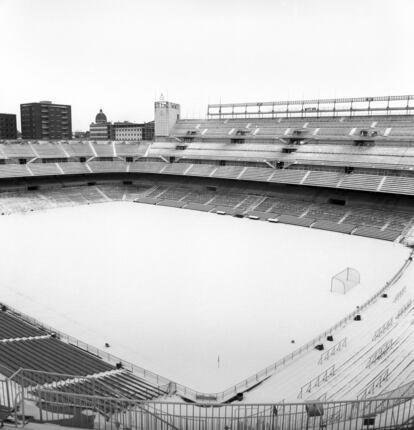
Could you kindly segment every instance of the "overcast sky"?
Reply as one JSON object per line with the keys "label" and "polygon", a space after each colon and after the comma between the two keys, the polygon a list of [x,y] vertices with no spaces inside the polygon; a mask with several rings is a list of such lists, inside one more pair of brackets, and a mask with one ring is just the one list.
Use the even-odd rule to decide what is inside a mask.
{"label": "overcast sky", "polygon": [[110,121],[148,121],[153,119],[153,102],[162,93],[170,100],[181,104],[183,117],[204,116],[208,102],[268,101],[295,98],[391,95],[414,94],[414,37],[412,27],[414,0],[111,0],[0,0],[0,39],[1,43],[0,84],[0,112],[19,113],[19,103],[45,100],[72,105],[73,131],[86,129],[101,107]]}

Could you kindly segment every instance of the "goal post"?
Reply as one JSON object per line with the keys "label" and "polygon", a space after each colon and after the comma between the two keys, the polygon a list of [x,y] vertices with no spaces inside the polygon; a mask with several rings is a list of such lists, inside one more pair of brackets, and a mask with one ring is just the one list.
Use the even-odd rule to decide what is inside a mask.
{"label": "goal post", "polygon": [[333,292],[341,294],[345,294],[354,287],[360,283],[360,275],[358,271],[353,268],[347,267],[347,268],[335,275],[331,279],[331,292]]}

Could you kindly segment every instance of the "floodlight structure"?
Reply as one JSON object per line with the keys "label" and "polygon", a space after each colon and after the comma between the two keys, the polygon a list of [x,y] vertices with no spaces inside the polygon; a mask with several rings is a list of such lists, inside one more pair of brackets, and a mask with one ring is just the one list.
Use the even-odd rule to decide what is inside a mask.
{"label": "floodlight structure", "polygon": [[331,279],[331,292],[333,292],[341,294],[345,294],[354,287],[360,283],[360,275],[358,271],[353,268],[347,267],[347,268],[335,275]]}

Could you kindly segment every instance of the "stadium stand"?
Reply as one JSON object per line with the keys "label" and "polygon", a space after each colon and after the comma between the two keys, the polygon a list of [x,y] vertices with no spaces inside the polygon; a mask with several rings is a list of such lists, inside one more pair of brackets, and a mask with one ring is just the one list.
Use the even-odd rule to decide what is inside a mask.
{"label": "stadium stand", "polygon": [[343,188],[352,189],[374,191],[376,191],[384,178],[381,176],[362,174],[350,174],[349,176],[345,176],[340,182],[339,187]]}
{"label": "stadium stand", "polygon": [[36,327],[32,326],[16,317],[4,311],[0,311],[0,341],[2,340],[18,338],[23,338],[37,336],[41,336],[45,334],[45,332]]}
{"label": "stadium stand", "polygon": [[127,165],[128,164],[123,161],[92,161],[88,163],[88,167],[90,168],[93,173],[119,172],[126,172],[127,170]]}
{"label": "stadium stand", "polygon": [[353,232],[355,235],[368,237],[385,240],[391,241],[395,241],[399,236],[401,232],[390,230],[380,230],[372,227],[368,227],[363,226],[356,228]]}
{"label": "stadium stand", "polygon": [[172,187],[165,189],[160,195],[159,193],[158,198],[165,200],[177,201],[177,202],[181,200],[190,192],[189,188]]}
{"label": "stadium stand", "polygon": [[384,181],[381,188],[381,192],[396,193],[401,194],[414,195],[414,178],[406,177],[389,177],[387,176]]}
{"label": "stadium stand", "polygon": [[[22,382],[26,386],[47,386],[63,392],[78,393],[122,397],[141,400],[147,400],[166,395],[167,391],[157,385],[137,376],[125,369],[118,369],[107,363],[100,357],[59,339],[59,335],[44,328],[28,322],[18,314],[9,311],[3,304],[0,313],[0,373],[17,381]],[[27,369],[21,374],[20,369]],[[89,391],[92,386],[94,391]],[[103,383],[98,385],[97,381]],[[89,390],[84,388],[89,386]]]}
{"label": "stadium stand", "polygon": [[1,151],[3,155],[4,153],[5,158],[12,159],[32,159],[36,157],[36,155],[32,149],[32,146],[26,142],[22,143],[18,143],[12,142],[14,143],[3,143],[1,146]]}
{"label": "stadium stand", "polygon": [[92,169],[88,167],[88,164],[79,162],[69,162],[65,163],[60,163],[60,167],[62,170],[64,175],[65,174],[69,175],[84,174],[88,174],[92,172]]}
{"label": "stadium stand", "polygon": [[115,156],[114,144],[111,142],[96,143],[92,142],[91,145],[92,150],[95,155],[96,153],[96,157],[115,157],[116,155]]}
{"label": "stadium stand", "polygon": [[344,223],[340,224],[327,220],[317,220],[310,226],[313,228],[317,228],[317,229],[333,231],[342,233],[349,234],[354,231],[356,226],[351,224],[346,224]]}
{"label": "stadium stand", "polygon": [[262,196],[261,196],[250,195],[245,198],[237,205],[236,206],[237,211],[243,213],[244,213],[255,207],[259,202],[261,199],[262,201]]}
{"label": "stadium stand", "polygon": [[149,162],[143,161],[145,162],[138,162],[130,164],[129,169],[130,172],[134,172],[153,173],[160,173],[162,169],[164,169],[166,165],[165,163],[161,162],[147,161]]}
{"label": "stadium stand", "polygon": [[304,180],[308,173],[307,171],[301,170],[291,170],[288,169],[284,170],[276,170],[269,179],[270,182],[282,183],[293,184],[300,184]]}
{"label": "stadium stand", "polygon": [[85,160],[95,156],[92,150],[89,142],[77,142],[75,143],[62,143],[61,146],[63,151],[67,156],[69,158],[85,158]]}
{"label": "stadium stand", "polygon": [[376,227],[380,229],[386,226],[386,224],[390,217],[390,214],[385,211],[370,209],[361,207],[356,209],[355,213],[349,213],[346,218],[346,222],[351,223],[356,223],[356,222],[360,225],[366,225]]}
{"label": "stadium stand", "polygon": [[240,204],[244,199],[245,197],[241,194],[233,194],[227,193],[219,194],[221,193],[216,193],[215,197],[210,202],[209,200],[209,204],[213,204],[212,205],[225,207],[234,208]]}
{"label": "stadium stand", "polygon": [[210,192],[203,190],[198,192],[194,191],[191,191],[182,199],[186,202],[196,203],[201,205],[205,205],[209,202],[215,197],[215,193],[214,192]]}
{"label": "stadium stand", "polygon": [[[286,193],[275,197],[269,196],[269,192],[261,189],[254,190],[250,193],[241,188],[234,190],[221,186],[219,192],[200,187],[195,193],[192,186],[175,184],[171,181],[159,186],[153,181],[149,181],[148,185],[137,184],[127,185],[112,182],[106,185],[104,180],[100,185],[90,187],[86,184],[82,186],[73,186],[62,189],[48,189],[42,190],[41,194],[32,192],[10,193],[3,193],[0,197],[0,209],[2,213],[10,213],[64,205],[73,205],[115,200],[122,200],[133,201],[139,198],[150,197],[152,204],[161,203],[165,200],[169,200],[171,206],[184,206],[180,204],[172,204],[171,201],[196,204],[226,207],[247,216],[253,211],[262,212],[270,212],[274,215],[281,216],[279,221],[291,223],[293,221],[299,225],[311,225],[316,228],[326,229],[330,226],[333,231],[369,236],[385,240],[394,240],[409,229],[413,216],[409,211],[396,210],[391,207],[387,210],[352,204],[341,206],[313,201],[305,194],[301,195],[302,200],[294,200]],[[61,163],[66,166],[75,164],[76,168],[70,171],[85,172],[82,168],[86,163],[72,163]],[[106,161],[101,167],[104,173],[109,166]],[[298,221],[293,217],[306,217],[305,221]],[[118,165],[121,172],[126,167],[122,163]],[[198,207],[203,210],[207,208]],[[360,227],[370,227],[364,229]]]}
{"label": "stadium stand", "polygon": [[307,175],[303,183],[306,185],[318,186],[322,186],[324,187],[329,186],[333,188],[337,186],[341,178],[341,174],[337,172],[321,171],[311,171],[309,175]]}
{"label": "stadium stand", "polygon": [[[24,339],[0,343],[1,365],[10,369],[13,373],[22,368],[34,369],[47,372],[66,373],[77,375],[86,375],[111,370],[113,367],[105,363],[101,359],[60,341],[50,337],[39,339]],[[50,377],[54,380],[53,376]],[[11,376],[11,374],[5,376]]]}
{"label": "stadium stand", "polygon": [[173,164],[168,164],[160,171],[164,174],[179,175],[184,175],[187,170],[191,167],[191,164],[183,163],[177,163]]}
{"label": "stadium stand", "polygon": [[211,177],[224,178],[233,179],[237,179],[241,174],[243,172],[244,168],[240,166],[227,166],[223,167],[218,167],[214,172]]}
{"label": "stadium stand", "polygon": [[346,209],[337,207],[333,205],[325,204],[320,204],[318,205],[312,205],[307,212],[306,216],[322,221],[330,221],[334,224],[338,223],[344,219],[344,214],[346,217]]}
{"label": "stadium stand", "polygon": [[45,159],[52,158],[58,159],[67,158],[67,154],[63,150],[60,144],[42,143],[38,143],[36,144],[31,144],[32,151],[36,154],[37,158]]}
{"label": "stadium stand", "polygon": [[193,164],[189,170],[187,170],[186,175],[195,176],[209,177],[217,168],[217,166],[206,165],[202,164]]}
{"label": "stadium stand", "polygon": [[141,144],[133,143],[125,143],[116,142],[115,145],[115,155],[118,157],[136,157],[143,156],[148,148],[149,146],[149,142],[139,143]]}
{"label": "stadium stand", "polygon": [[[58,393],[73,393],[96,396],[109,397],[118,397],[123,399],[144,400],[148,400],[166,395],[167,391],[153,385],[125,370],[114,370],[104,372],[85,378],[75,378],[58,382],[47,387],[52,388]],[[51,401],[50,395],[43,400]]]}
{"label": "stadium stand", "polygon": [[[209,119],[178,119],[169,136],[142,143],[74,141],[70,142],[0,142],[0,211],[1,215],[55,207],[115,201],[128,201],[260,219],[388,241],[413,239],[414,151],[411,144],[414,134],[414,117],[408,108],[391,114],[388,105],[383,116],[371,111],[363,115],[308,116],[303,109],[300,117],[258,115],[245,118],[226,113],[223,104],[215,117],[209,110]],[[309,423],[309,402],[323,402],[325,416],[314,423],[319,429],[336,422],[335,411],[340,410],[343,419],[352,420],[345,407],[329,405],[331,400],[352,399],[355,404],[377,397],[376,419],[387,414],[397,404],[386,402],[398,391],[398,397],[410,392],[414,371],[412,320],[413,302],[407,290],[405,271],[411,263],[411,255],[397,275],[357,310],[287,357],[221,393],[199,393],[165,379],[158,383],[135,370],[117,366],[97,351],[92,353],[7,310],[0,312],[0,371],[9,383],[20,384],[13,374],[26,375],[26,396],[31,395],[44,410],[73,405],[68,420],[74,417],[73,409],[85,409],[108,418],[134,409],[128,401],[147,401],[165,397],[180,403],[204,400],[211,404],[238,401],[242,407],[267,400],[270,392],[273,399],[299,399],[304,410],[289,414]],[[272,407],[264,406],[262,420],[257,427],[242,425],[236,428],[278,428],[266,417]],[[165,428],[175,428],[168,414],[163,414]],[[364,324],[357,326],[354,316],[363,310]],[[150,411],[156,423],[159,417],[154,411],[169,407],[160,404]],[[359,411],[357,425],[343,428],[366,428]],[[411,425],[414,407],[404,422]],[[281,428],[305,428],[300,421],[294,425]],[[320,343],[326,344],[324,352],[314,349]],[[5,403],[0,384],[0,405]],[[218,412],[202,407],[205,414]],[[384,292],[394,300],[382,300]],[[229,428],[225,422],[215,428]]]}
{"label": "stadium stand", "polygon": [[62,170],[58,164],[56,163],[31,163],[27,165],[28,169],[34,177],[35,176],[40,176],[59,175],[63,174]]}
{"label": "stadium stand", "polygon": [[240,178],[241,179],[248,181],[259,181],[264,182],[268,181],[273,172],[271,169],[256,168],[252,167],[247,167],[247,168],[242,174]]}
{"label": "stadium stand", "polygon": [[0,165],[0,177],[6,178],[19,177],[24,177],[31,176],[32,174],[28,169],[26,165],[14,164],[3,164],[5,165]]}

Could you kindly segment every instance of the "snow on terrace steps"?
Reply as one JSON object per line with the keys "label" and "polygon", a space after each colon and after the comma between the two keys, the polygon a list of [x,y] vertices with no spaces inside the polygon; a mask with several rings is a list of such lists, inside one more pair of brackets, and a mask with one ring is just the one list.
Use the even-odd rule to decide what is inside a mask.
{"label": "snow on terrace steps", "polygon": [[[354,321],[333,333],[334,338],[333,342],[322,341],[326,350],[335,345],[342,339],[346,338],[348,345],[320,365],[319,360],[323,353],[314,349],[288,364],[261,385],[245,395],[244,402],[249,403],[268,401],[271,396],[275,396],[272,400],[301,401],[322,398],[327,400],[355,399],[371,379],[381,371],[388,368],[390,373],[389,381],[382,387],[377,387],[375,395],[397,387],[408,381],[407,376],[413,374],[414,370],[412,363],[414,359],[414,334],[412,330],[412,313],[408,312],[396,318],[402,306],[410,300],[414,292],[414,287],[401,288],[405,285],[413,285],[414,271],[411,265],[402,278],[387,291],[388,298],[380,298],[370,307],[361,313],[363,321]],[[388,340],[393,340],[393,349],[372,365],[368,367],[369,358]],[[307,383],[333,366],[335,366],[335,374],[317,387],[310,387]],[[386,330],[378,336],[374,336],[377,330],[392,317],[392,322]],[[411,366],[403,369],[408,357],[411,362]]]}
{"label": "snow on terrace steps", "polygon": [[[1,255],[4,264],[3,279],[0,292],[4,302],[58,329],[99,347],[107,342],[111,345],[109,352],[180,383],[203,392],[221,391],[251,375],[292,351],[332,325],[369,297],[397,271],[409,251],[403,246],[373,240],[284,225],[276,225],[194,212],[124,202],[93,206],[85,206],[3,217],[0,226],[0,232],[9,249]],[[330,277],[347,266],[355,267],[361,272],[362,284],[344,296],[330,294]],[[24,272],[15,270],[15,261],[27,261]],[[86,246],[84,239],[91,231],[100,232]],[[102,234],[116,226],[116,234]]]}

